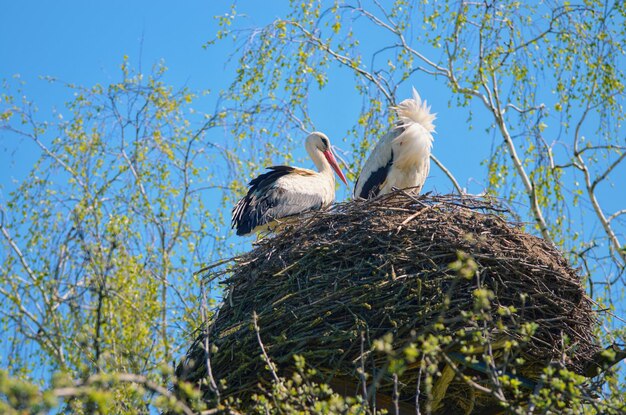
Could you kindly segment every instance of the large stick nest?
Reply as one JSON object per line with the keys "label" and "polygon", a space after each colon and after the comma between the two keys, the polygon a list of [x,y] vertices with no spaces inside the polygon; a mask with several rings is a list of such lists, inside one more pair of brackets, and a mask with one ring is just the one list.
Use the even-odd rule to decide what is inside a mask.
{"label": "large stick nest", "polygon": [[[486,343],[499,368],[524,380],[536,380],[546,365],[556,365],[581,373],[599,347],[593,333],[597,320],[578,273],[572,269],[559,251],[544,240],[524,232],[521,227],[508,221],[509,214],[491,201],[463,196],[412,196],[400,191],[372,201],[352,201],[337,205],[333,209],[304,215],[274,236],[260,240],[253,250],[235,259],[230,268],[210,271],[208,279],[226,275],[224,303],[195,341],[176,373],[183,380],[201,383],[207,400],[213,396],[210,384],[224,381],[227,386],[220,394],[247,399],[270,375],[261,356],[261,347],[251,318],[258,314],[258,331],[268,357],[282,369],[293,364],[293,355],[300,355],[322,375],[322,380],[356,391],[363,390],[357,368],[364,367],[376,384],[376,393],[392,395],[391,377],[384,374],[390,360],[387,354],[372,352],[372,342],[391,332],[395,351],[399,351],[412,342],[419,346],[430,335],[450,334],[449,342],[439,345],[447,360],[440,360],[440,374],[446,365],[471,376],[478,384],[488,384],[490,378],[474,366],[452,359],[460,351],[484,356]],[[435,396],[434,411],[451,411],[446,403],[455,401],[460,413],[478,413],[489,405],[489,397],[468,397],[467,384],[457,376],[430,392],[447,395],[444,400]],[[422,376],[419,359],[405,368],[397,383],[401,400],[414,402],[417,380]],[[527,322],[536,328],[529,338]],[[506,341],[517,341],[518,346],[506,347]]]}

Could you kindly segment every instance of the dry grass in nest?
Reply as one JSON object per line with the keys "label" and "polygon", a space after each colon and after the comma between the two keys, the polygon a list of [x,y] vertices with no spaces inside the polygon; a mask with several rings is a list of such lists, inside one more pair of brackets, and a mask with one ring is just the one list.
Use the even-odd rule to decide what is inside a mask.
{"label": "dry grass in nest", "polygon": [[[259,333],[269,358],[280,368],[288,368],[293,362],[293,355],[300,355],[321,374],[321,380],[357,391],[362,389],[357,369],[362,365],[376,382],[376,393],[391,396],[393,385],[385,370],[388,366],[388,355],[372,352],[372,342],[391,332],[394,350],[399,351],[412,342],[418,344],[430,334],[451,336],[449,343],[441,345],[440,376],[451,378],[435,385],[433,409],[450,414],[453,403],[460,413],[477,413],[491,405],[490,398],[468,388],[467,384],[449,372],[451,367],[472,376],[476,384],[489,385],[489,376],[452,358],[470,344],[479,357],[484,346],[476,343],[476,332],[491,346],[499,368],[533,381],[547,364],[558,365],[580,373],[600,347],[593,333],[597,321],[579,276],[556,248],[507,221],[507,211],[485,199],[463,196],[412,196],[400,191],[375,200],[342,202],[330,210],[302,215],[296,225],[288,225],[281,232],[258,242],[252,251],[235,258],[228,269],[208,270],[207,278],[223,277],[226,291],[223,303],[176,371],[180,379],[195,382],[208,378],[206,361],[210,362],[213,380],[225,380],[227,387],[220,394],[247,399],[259,383],[272,378],[263,361],[252,318],[257,313]],[[421,375],[418,362],[407,366],[396,383],[401,401],[414,402],[417,382]],[[493,291],[493,299],[481,310],[476,292],[477,288]],[[524,323],[537,324],[530,341],[521,334]],[[503,345],[508,340],[517,340],[520,346],[507,351]],[[202,387],[208,400],[211,396],[211,389],[205,381]],[[207,355],[207,343],[218,348]],[[473,310],[483,318],[467,318]],[[514,364],[515,358],[524,358],[524,364]]]}

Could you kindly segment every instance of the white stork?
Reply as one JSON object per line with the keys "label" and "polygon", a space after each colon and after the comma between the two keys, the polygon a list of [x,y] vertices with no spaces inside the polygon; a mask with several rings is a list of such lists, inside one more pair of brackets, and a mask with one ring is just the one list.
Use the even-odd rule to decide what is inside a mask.
{"label": "white stork", "polygon": [[237,235],[246,235],[269,228],[276,221],[311,210],[320,209],[329,205],[335,200],[335,187],[334,170],[343,182],[347,185],[346,179],[339,167],[332,151],[328,137],[320,132],[313,132],[306,138],[305,147],[319,172],[302,168],[287,166],[277,166],[269,167],[269,171],[250,181],[247,195],[240,200],[232,210],[232,227],[236,229]]}
{"label": "white stork", "polygon": [[413,192],[419,193],[428,175],[430,168],[430,157],[433,139],[432,134],[435,128],[433,122],[437,116],[431,113],[426,101],[422,101],[417,91],[413,87],[413,98],[402,101],[398,106],[393,108],[399,118],[398,125],[385,135],[377,144],[363,167],[355,185],[354,196],[366,199],[373,198],[390,192],[394,189],[401,189],[409,187],[415,188]]}

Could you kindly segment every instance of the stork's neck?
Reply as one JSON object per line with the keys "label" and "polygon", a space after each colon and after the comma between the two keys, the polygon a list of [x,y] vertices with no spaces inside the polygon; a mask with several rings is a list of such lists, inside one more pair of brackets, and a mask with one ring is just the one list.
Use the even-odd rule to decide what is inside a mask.
{"label": "stork's neck", "polygon": [[310,157],[314,163],[318,171],[323,174],[330,176],[334,179],[334,173],[332,168],[330,164],[327,160],[323,153],[318,149],[316,147],[310,148],[307,145],[307,151]]}

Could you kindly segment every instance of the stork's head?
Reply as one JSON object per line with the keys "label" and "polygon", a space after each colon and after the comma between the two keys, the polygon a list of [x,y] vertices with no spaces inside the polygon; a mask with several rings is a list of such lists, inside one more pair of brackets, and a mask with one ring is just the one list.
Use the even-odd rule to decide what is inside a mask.
{"label": "stork's head", "polygon": [[328,163],[343,182],[347,185],[347,181],[338,164],[331,147],[330,142],[327,136],[320,132],[313,132],[306,138],[306,148],[310,155],[315,159],[313,156],[314,152],[319,152],[323,154]]}

